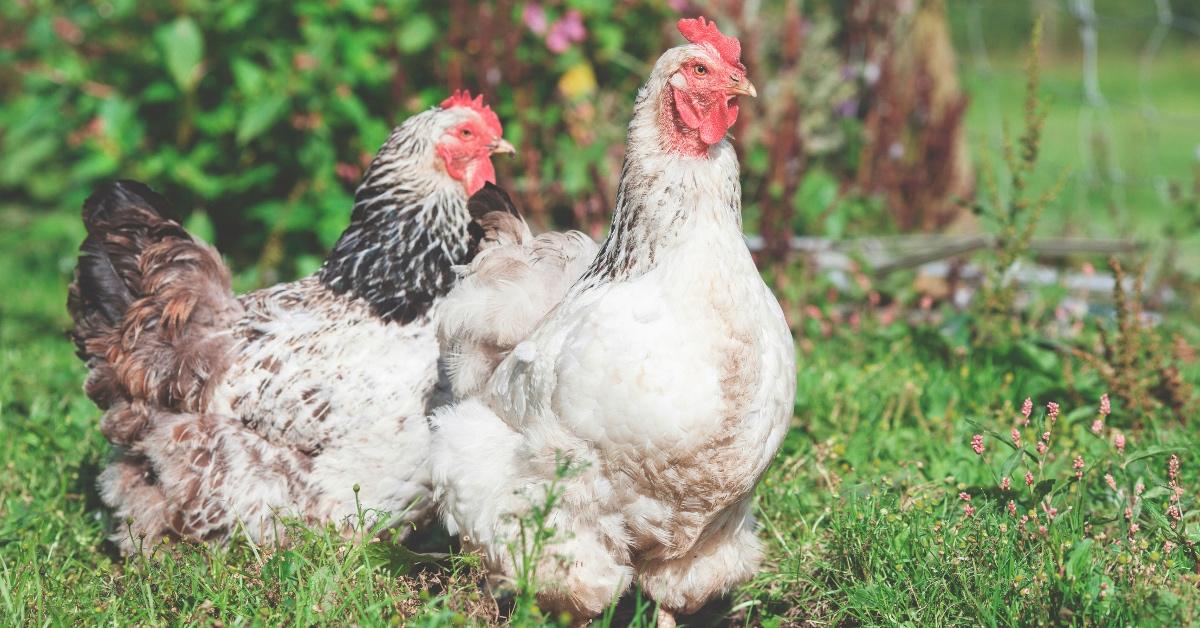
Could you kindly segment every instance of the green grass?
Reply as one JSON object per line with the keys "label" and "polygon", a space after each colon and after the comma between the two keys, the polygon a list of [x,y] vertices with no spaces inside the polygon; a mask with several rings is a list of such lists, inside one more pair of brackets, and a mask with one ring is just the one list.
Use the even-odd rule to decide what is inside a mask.
{"label": "green grass", "polygon": [[[1085,101],[1080,59],[1073,56],[1050,59],[1043,69],[1042,91],[1049,107],[1041,153],[1042,166],[1033,179],[1038,189],[1051,185],[1064,170],[1070,176],[1060,200],[1045,217],[1043,232],[1102,237],[1133,235],[1153,239],[1175,234],[1175,226],[1185,217],[1167,192],[1170,184],[1190,185],[1200,173],[1200,85],[1193,79],[1200,60],[1200,49],[1175,47],[1165,50],[1150,66],[1152,71],[1143,77],[1137,55],[1116,53],[1102,58],[1099,65],[1100,90],[1110,106],[1103,109],[1090,108]],[[1024,69],[1019,55],[992,57],[990,70],[978,67],[968,52],[961,51],[964,87],[972,97],[967,120],[978,163],[986,150],[994,164],[1003,145],[1003,128],[1007,122],[1015,138],[1024,94]],[[1110,166],[1120,172],[1121,179],[1111,178]],[[1196,233],[1188,233],[1189,241],[1196,242]]]}
{"label": "green grass", "polygon": [[[759,516],[770,562],[761,575],[709,614],[772,626],[802,621],[928,625],[963,623],[1006,624],[1040,622],[1080,624],[1200,621],[1200,598],[1192,555],[1180,547],[1165,552],[1162,543],[1176,533],[1163,523],[1166,458],[1172,450],[1182,457],[1185,513],[1190,511],[1200,479],[1195,429],[1162,416],[1130,416],[1117,407],[1109,422],[1129,431],[1129,458],[1154,453],[1123,468],[1110,443],[1087,432],[1100,390],[1096,378],[1077,368],[1068,382],[1059,356],[1033,345],[1005,352],[964,351],[931,329],[868,325],[861,331],[809,336],[799,360],[799,395],[795,427],[759,492]],[[184,544],[157,548],[152,558],[119,559],[104,542],[112,526],[97,503],[93,481],[108,452],[96,428],[99,413],[79,391],[84,372],[61,333],[68,323],[62,305],[79,228],[72,219],[0,211],[0,294],[0,342],[0,466],[0,615],[12,624],[135,623],[378,623],[396,621],[432,625],[487,622],[495,613],[474,557],[461,555],[413,570],[403,552],[381,566],[372,552],[323,530],[311,532],[287,549],[236,544],[225,550]],[[995,488],[997,475],[1012,451],[989,433],[983,463],[969,448],[971,433],[1006,432],[1024,396],[1063,402],[1064,412],[1036,487],[1054,491],[1053,504],[1062,511],[1044,536],[1024,532]],[[1112,544],[1127,532],[1120,504],[1105,486],[1100,471],[1113,472],[1124,488],[1143,481],[1149,490],[1137,515],[1146,547]],[[652,622],[653,606],[633,595],[603,623]],[[1021,513],[1038,508],[1036,495],[1022,485],[1020,467],[1012,472]],[[1079,452],[1090,462],[1083,482],[1071,482],[1070,459]],[[958,492],[972,493],[976,516],[964,517]],[[1184,368],[1188,381],[1200,381],[1196,364]],[[1188,516],[1183,529],[1196,536],[1196,518]],[[519,607],[513,616],[538,617],[534,609]],[[1036,440],[1037,425],[1024,430],[1027,443]]]}

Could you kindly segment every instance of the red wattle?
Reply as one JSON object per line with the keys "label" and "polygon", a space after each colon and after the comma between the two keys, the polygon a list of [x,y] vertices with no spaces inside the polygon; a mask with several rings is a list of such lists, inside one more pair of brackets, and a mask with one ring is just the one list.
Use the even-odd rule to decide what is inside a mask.
{"label": "red wattle", "polygon": [[739,110],[737,104],[730,106],[725,95],[719,94],[709,102],[704,102],[690,94],[671,86],[680,121],[688,127],[699,131],[701,141],[710,146],[719,143],[736,121]]}
{"label": "red wattle", "polygon": [[479,155],[456,153],[448,146],[444,144],[438,144],[435,149],[444,162],[447,174],[454,179],[462,182],[469,195],[473,194],[483,187],[485,183],[495,183],[495,169],[488,153],[484,152]]}
{"label": "red wattle", "polygon": [[466,183],[468,194],[472,195],[484,187],[485,183],[496,183],[495,171],[493,163],[489,157],[485,156],[478,159],[474,167],[470,168]]}
{"label": "red wattle", "polygon": [[722,98],[707,112],[700,127],[701,138],[706,144],[711,145],[718,143],[724,136],[727,129],[726,122],[728,118],[728,109],[723,98]]}

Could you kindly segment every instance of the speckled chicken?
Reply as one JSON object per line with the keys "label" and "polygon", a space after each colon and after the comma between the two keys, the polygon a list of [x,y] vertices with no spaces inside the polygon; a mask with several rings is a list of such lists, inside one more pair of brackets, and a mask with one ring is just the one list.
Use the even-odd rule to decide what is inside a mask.
{"label": "speckled chicken", "polygon": [[[737,156],[725,136],[737,117],[737,96],[756,95],[740,61],[740,43],[702,19],[680,21],[679,28],[689,43],[662,54],[636,100],[611,230],[599,251],[581,234],[557,234],[531,238],[500,197],[486,189],[477,200],[495,209],[473,208],[495,246],[479,253],[446,299],[439,330],[454,391],[465,398],[432,414],[435,493],[447,523],[459,530],[466,545],[480,549],[495,578],[513,577],[518,522],[555,482],[560,494],[547,524],[557,532],[534,567],[544,610],[570,613],[579,622],[596,616],[634,581],[660,605],[660,625],[667,625],[752,576],[762,559],[751,509],[752,492],[782,442],[791,416],[795,389],[794,347],[780,306],[761,278],[743,240]],[[559,461],[567,459],[575,470],[560,478]]]}
{"label": "speckled chicken", "polygon": [[141,183],[121,182],[102,187],[85,203],[83,217],[87,230],[67,305],[75,321],[72,336],[90,371],[85,389],[104,412],[101,430],[114,446],[114,457],[99,479],[102,498],[122,524],[113,536],[125,552],[164,536],[222,542],[240,530],[257,542],[278,537],[281,517],[347,525],[356,511],[356,494],[363,507],[387,513],[388,523],[419,520],[431,512],[427,414],[449,398],[445,379],[439,375],[435,322],[438,304],[455,282],[454,266],[467,262],[475,250],[467,207],[469,195],[495,179],[491,154],[513,150],[502,138],[498,118],[482,101],[463,92],[405,121],[387,139],[357,188],[351,222],[320,269],[312,276],[237,297],[231,292],[229,273],[216,252],[167,218],[166,201]]}

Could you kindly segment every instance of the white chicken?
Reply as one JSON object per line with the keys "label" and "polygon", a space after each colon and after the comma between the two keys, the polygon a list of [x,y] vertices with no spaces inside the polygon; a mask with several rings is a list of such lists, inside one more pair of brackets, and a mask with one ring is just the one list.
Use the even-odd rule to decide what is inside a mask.
{"label": "white chicken", "polygon": [[[782,442],[791,416],[795,391],[794,347],[779,304],[762,280],[742,238],[737,157],[725,136],[737,117],[736,96],[756,94],[740,61],[740,43],[701,18],[678,22],[688,43],[663,53],[637,98],[610,232],[599,252],[579,233],[532,237],[503,202],[495,201],[494,219],[489,237],[497,245],[476,257],[445,301],[439,331],[455,392],[466,398],[431,415],[434,493],[448,525],[459,528],[466,546],[481,549],[494,576],[512,577],[519,520],[555,481],[560,494],[547,523],[557,532],[534,568],[542,607],[584,621],[597,615],[635,580],[660,606],[659,625],[673,625],[675,614],[688,614],[752,576],[762,559],[751,508],[753,490]],[[556,478],[561,459],[569,459],[577,471]]]}

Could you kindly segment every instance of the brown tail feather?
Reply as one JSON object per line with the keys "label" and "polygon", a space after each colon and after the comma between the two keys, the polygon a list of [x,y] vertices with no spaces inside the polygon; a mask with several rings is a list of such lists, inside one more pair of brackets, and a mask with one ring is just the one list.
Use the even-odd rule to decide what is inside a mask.
{"label": "brown tail feather", "polygon": [[139,261],[142,252],[152,243],[166,239],[191,241],[191,237],[178,224],[163,217],[168,205],[164,199],[142,184],[130,181],[120,181],[101,186],[85,201],[82,219],[89,234],[82,244],[75,272],[75,281],[71,284],[68,297],[68,308],[75,322],[71,335],[81,359],[105,358],[110,333],[120,325],[125,312],[133,301],[140,296],[142,279]]}
{"label": "brown tail feather", "polygon": [[89,235],[81,247],[75,277],[69,291],[68,308],[75,323],[71,334],[79,355],[92,369],[84,390],[102,408],[110,410],[105,418],[105,431],[116,443],[127,444],[137,439],[145,424],[147,408],[200,409],[207,401],[207,386],[223,371],[230,339],[223,331],[241,310],[231,291],[229,273],[214,250],[191,237],[179,224],[164,217],[168,203],[141,183],[123,181],[101,187],[84,205],[83,219]]}

